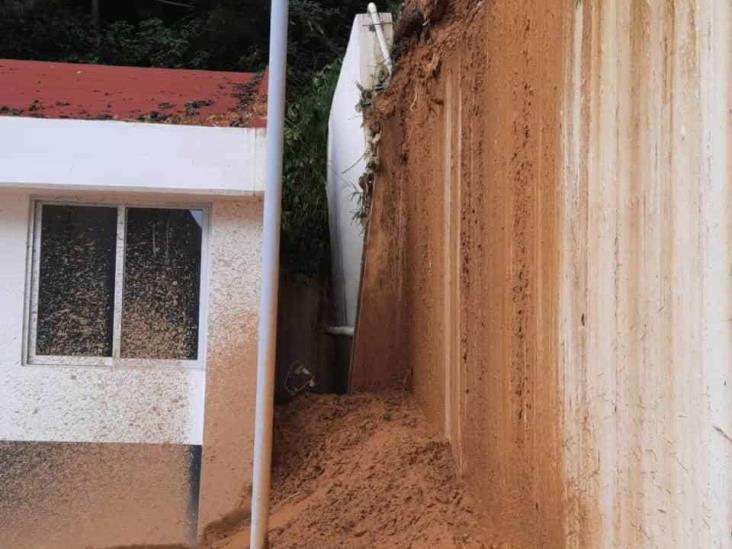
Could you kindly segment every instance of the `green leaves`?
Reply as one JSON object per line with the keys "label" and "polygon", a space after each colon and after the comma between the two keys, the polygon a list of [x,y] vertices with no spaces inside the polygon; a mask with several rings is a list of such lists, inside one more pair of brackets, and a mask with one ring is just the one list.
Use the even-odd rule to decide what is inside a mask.
{"label": "green leaves", "polygon": [[340,71],[340,63],[334,63],[327,66],[312,77],[308,85],[300,89],[299,95],[292,94],[286,113],[282,217],[282,259],[284,267],[291,272],[310,275],[322,275],[327,272],[329,264],[329,244],[328,213],[326,193],[327,175],[327,142],[330,105]]}
{"label": "green leaves", "polygon": [[118,21],[111,24],[104,30],[101,46],[102,57],[123,65],[181,68],[190,66],[189,60],[192,56],[190,38],[192,33],[186,24],[177,29],[169,26],[159,19],[154,18],[141,21],[137,26],[125,21]]}
{"label": "green leaves", "polygon": [[69,8],[58,6],[52,3],[46,6],[39,2],[34,9],[26,9],[6,13],[0,16],[0,57],[8,58],[48,60],[79,62],[98,62],[98,56],[95,50],[95,37],[91,17],[87,14],[80,14]]}

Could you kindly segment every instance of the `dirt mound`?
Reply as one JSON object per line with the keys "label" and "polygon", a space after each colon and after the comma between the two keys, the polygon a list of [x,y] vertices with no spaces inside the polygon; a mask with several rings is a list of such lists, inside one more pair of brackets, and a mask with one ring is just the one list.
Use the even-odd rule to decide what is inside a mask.
{"label": "dirt mound", "polygon": [[[470,499],[465,495],[456,475],[448,443],[430,436],[423,418],[410,397],[398,394],[381,396],[351,395],[342,397],[307,395],[277,409],[275,427],[275,452],[273,468],[273,507],[270,525],[270,546],[275,549],[382,548],[487,548],[498,547]],[[234,547],[234,539],[214,547],[225,548]],[[241,544],[246,533],[242,532],[236,542]]]}

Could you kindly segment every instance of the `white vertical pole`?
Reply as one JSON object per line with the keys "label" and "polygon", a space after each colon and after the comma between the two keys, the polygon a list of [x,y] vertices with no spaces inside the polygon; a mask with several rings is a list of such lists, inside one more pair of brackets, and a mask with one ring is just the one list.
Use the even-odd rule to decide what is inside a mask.
{"label": "white vertical pole", "polygon": [[279,272],[279,261],[284,129],[288,21],[288,0],[272,0],[271,11],[267,126],[266,147],[266,173],[264,207],[264,226],[261,295],[259,318],[254,460],[253,465],[252,513],[250,549],[266,549],[267,541],[271,471],[274,390],[275,376],[275,357]]}

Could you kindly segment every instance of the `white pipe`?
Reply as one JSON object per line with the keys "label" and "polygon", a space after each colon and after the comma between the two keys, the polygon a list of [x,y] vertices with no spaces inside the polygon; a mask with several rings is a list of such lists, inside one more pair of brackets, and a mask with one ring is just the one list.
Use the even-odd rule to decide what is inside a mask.
{"label": "white pipe", "polygon": [[386,41],[380,16],[374,3],[370,2],[368,5],[367,9],[371,17],[377,35],[377,39],[381,50],[385,65],[390,76],[393,70],[393,65],[391,55],[388,47]]}
{"label": "white pipe", "polygon": [[328,335],[341,336],[354,337],[354,327],[350,326],[333,326],[331,327],[327,327],[325,331]]}
{"label": "white pipe", "polygon": [[271,11],[266,149],[266,178],[265,183],[262,276],[258,337],[257,378],[250,543],[250,549],[265,549],[267,542],[272,452],[276,327],[278,298],[283,146],[286,80],[288,13],[288,0],[271,0]]}

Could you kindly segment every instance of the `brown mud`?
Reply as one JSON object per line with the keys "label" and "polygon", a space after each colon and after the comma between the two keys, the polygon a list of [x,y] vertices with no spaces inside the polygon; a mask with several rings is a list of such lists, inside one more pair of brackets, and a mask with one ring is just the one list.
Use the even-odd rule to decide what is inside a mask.
{"label": "brown mud", "polygon": [[365,116],[373,134],[379,136],[379,166],[375,176],[364,250],[364,262],[350,382],[352,390],[375,392],[392,387],[412,391],[431,426],[450,441],[460,472],[488,515],[520,540],[516,547],[556,548],[564,545],[564,506],[557,306],[559,298],[559,187],[562,162],[561,119],[564,64],[562,49],[566,16],[572,5],[561,0],[528,0],[521,2],[452,0],[438,23],[423,25],[396,46],[400,55],[389,88],[375,98],[373,110]]}
{"label": "brown mud", "polygon": [[[482,517],[458,480],[448,443],[431,435],[423,416],[411,397],[397,393],[380,396],[362,394],[342,396],[308,394],[276,409],[275,450],[273,468],[272,515],[270,521],[270,547],[274,549],[387,548],[455,548],[488,549],[502,547],[491,532],[487,518]],[[224,539],[208,539],[206,549],[230,549],[247,546],[247,529]]]}

